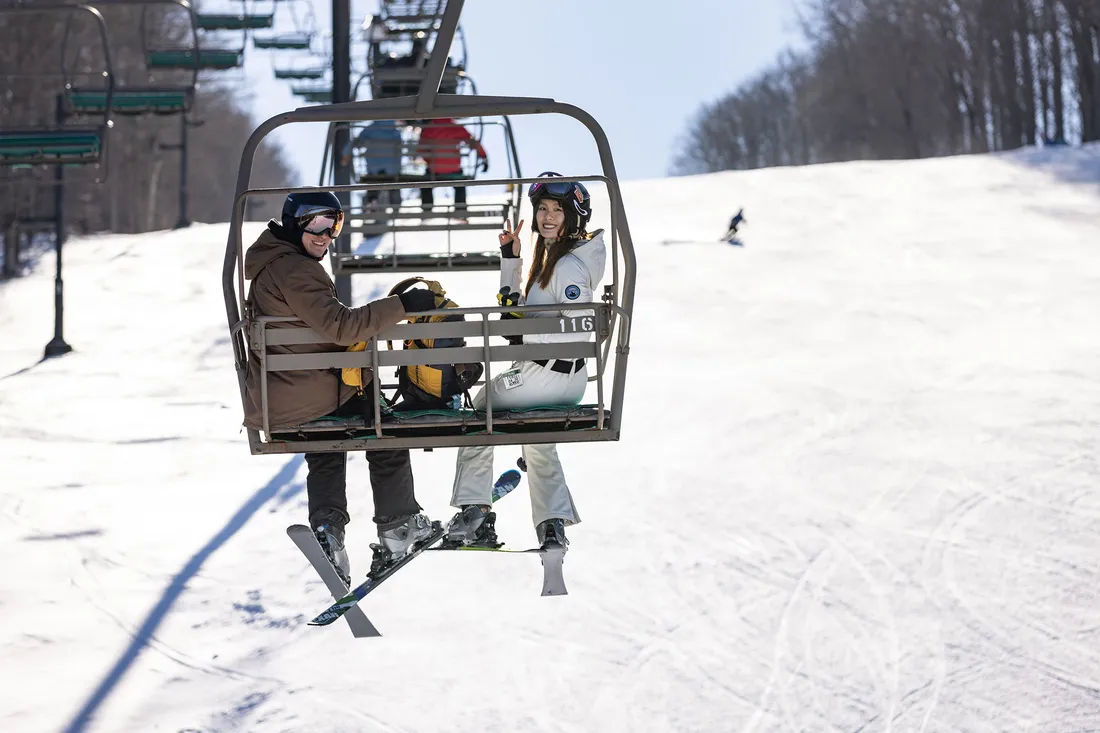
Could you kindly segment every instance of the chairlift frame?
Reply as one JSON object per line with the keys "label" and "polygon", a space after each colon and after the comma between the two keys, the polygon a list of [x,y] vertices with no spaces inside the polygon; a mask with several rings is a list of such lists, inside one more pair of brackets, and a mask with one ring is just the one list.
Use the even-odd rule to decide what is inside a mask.
{"label": "chairlift frame", "polygon": [[[223,296],[243,405],[246,397],[245,380],[252,352],[261,360],[262,383],[269,371],[373,366],[374,415],[367,418],[316,421],[273,431],[265,411],[263,430],[247,428],[252,454],[455,447],[459,446],[609,441],[620,437],[636,276],[636,260],[608,138],[596,120],[579,107],[545,98],[443,95],[436,94],[446,58],[441,52],[430,59],[428,77],[435,82],[424,84],[418,97],[393,98],[301,108],[269,118],[253,131],[242,152],[222,274]],[[327,339],[308,328],[272,326],[296,320],[292,318],[253,317],[246,309],[242,229],[246,200],[251,196],[320,190],[316,187],[253,189],[249,187],[255,155],[262,141],[282,125],[299,122],[347,123],[361,121],[524,115],[529,114],[562,114],[583,123],[595,140],[604,173],[576,180],[603,180],[607,186],[611,218],[612,285],[605,287],[602,302],[515,307],[479,307],[437,311],[474,317],[474,321],[404,324],[385,329],[364,352],[335,351],[317,354],[266,354],[268,345],[328,343]],[[522,413],[494,413],[490,402],[484,411],[435,411],[431,414],[383,415],[379,405],[381,366],[483,361],[486,384],[492,379],[492,362],[548,358],[595,358],[598,404],[594,406],[554,406]],[[574,310],[593,310],[596,316],[579,330],[594,332],[596,341],[492,346],[487,340],[494,335],[546,332],[577,318],[490,320],[489,316],[507,311]],[[381,351],[378,344],[386,339],[481,336],[483,346],[448,349]],[[445,40],[453,34],[464,0],[449,0],[440,33]],[[322,190],[342,192],[401,187],[394,183],[329,186]],[[614,347],[614,364],[609,409],[605,409],[604,379]],[[503,180],[521,184],[538,178]]]}
{"label": "chairlift frame", "polygon": [[[59,74],[40,74],[44,76],[60,75],[64,80],[64,88],[59,91],[55,127],[26,127],[0,128],[0,168],[18,168],[42,165],[58,165],[62,166],[87,165],[103,166],[104,176],[99,181],[106,180],[107,162],[107,132],[112,125],[111,112],[115,89],[115,79],[106,24],[101,12],[90,4],[80,3],[44,3],[31,6],[19,5],[0,8],[0,14],[68,12],[66,26],[61,45],[61,70]],[[105,103],[100,124],[87,126],[63,126],[65,89],[72,88],[66,55],[73,15],[77,10],[91,14],[99,34],[103,50],[104,70],[100,73],[106,78]],[[11,185],[23,185],[23,181],[12,179],[3,182]],[[63,185],[63,176],[59,176],[50,185]]]}

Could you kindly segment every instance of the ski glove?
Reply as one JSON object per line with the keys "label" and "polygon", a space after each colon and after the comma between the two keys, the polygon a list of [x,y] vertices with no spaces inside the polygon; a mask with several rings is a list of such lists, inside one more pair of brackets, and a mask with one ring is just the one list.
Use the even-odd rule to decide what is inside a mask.
{"label": "ski glove", "polygon": [[[498,304],[502,306],[520,306],[520,293],[511,290],[507,287],[503,287],[497,294]],[[504,337],[511,345],[519,345],[523,343],[523,339],[522,334],[518,334]],[[506,320],[523,318],[523,314],[512,312],[501,313],[500,320]],[[510,252],[510,244],[508,248]]]}
{"label": "ski glove", "polygon": [[422,288],[417,288],[409,290],[398,295],[406,314],[436,309],[435,300],[435,294],[429,290]]}
{"label": "ski glove", "polygon": [[488,159],[487,156],[483,156],[481,160],[480,169],[481,172],[487,172],[489,167]]}

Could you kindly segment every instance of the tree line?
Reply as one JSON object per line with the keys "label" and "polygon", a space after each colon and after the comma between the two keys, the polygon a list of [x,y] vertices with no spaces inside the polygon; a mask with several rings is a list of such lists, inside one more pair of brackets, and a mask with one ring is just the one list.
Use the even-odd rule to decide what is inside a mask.
{"label": "tree line", "polygon": [[682,139],[672,167],[674,175],[863,159],[901,159],[1014,149],[1041,141],[1074,143],[1100,140],[1100,0],[809,0],[801,5],[800,24],[808,49],[784,54],[769,68],[719,100],[701,107]]}
{"label": "tree line", "polygon": [[[170,228],[179,221],[180,151],[181,115],[124,116],[112,114],[113,127],[107,132],[107,165],[65,167],[64,203],[67,230],[76,234],[103,231],[133,233]],[[44,12],[0,14],[0,131],[57,127],[57,99],[68,83],[77,88],[103,88],[104,53],[95,22],[86,13]],[[241,150],[255,126],[244,108],[248,95],[242,69],[228,72],[202,72],[192,108],[185,119],[202,124],[188,127],[189,215],[193,221],[222,222],[229,218]],[[171,5],[105,5],[99,8],[106,22],[116,89],[189,86],[193,79],[191,71],[147,69],[145,59],[146,49],[189,45],[188,32]],[[14,220],[40,220],[53,218],[55,165],[20,169],[0,166],[0,237]],[[277,147],[265,140],[256,154],[252,186],[289,186],[295,176]],[[272,215],[270,202],[259,200],[250,216]],[[80,126],[97,120],[65,117],[60,126]],[[11,0],[0,0],[0,7],[11,4]]]}

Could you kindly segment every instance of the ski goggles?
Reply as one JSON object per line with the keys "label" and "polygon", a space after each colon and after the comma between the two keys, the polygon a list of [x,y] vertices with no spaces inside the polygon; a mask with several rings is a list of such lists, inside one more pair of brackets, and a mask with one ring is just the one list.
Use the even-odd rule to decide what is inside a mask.
{"label": "ski goggles", "polygon": [[339,236],[344,220],[344,212],[335,210],[330,208],[320,209],[304,206],[299,208],[296,217],[300,228],[305,232],[317,236],[321,236],[326,234],[335,239]]}
{"label": "ski goggles", "polygon": [[547,177],[552,180],[541,181],[531,184],[527,196],[532,200],[541,196],[547,196],[562,200],[573,199],[576,203],[578,210],[582,210],[584,200],[587,195],[587,191],[583,185],[575,181],[562,180],[561,174],[549,171],[539,174],[539,178]]}

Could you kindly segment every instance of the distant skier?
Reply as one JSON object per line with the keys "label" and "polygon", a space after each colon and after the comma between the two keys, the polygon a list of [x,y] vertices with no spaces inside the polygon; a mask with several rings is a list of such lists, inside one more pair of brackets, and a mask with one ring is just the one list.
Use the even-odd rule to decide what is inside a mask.
{"label": "distant skier", "polygon": [[720,238],[723,241],[740,246],[743,244],[737,238],[738,227],[745,221],[743,215],[743,209],[740,209],[731,219],[727,233]]}

